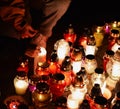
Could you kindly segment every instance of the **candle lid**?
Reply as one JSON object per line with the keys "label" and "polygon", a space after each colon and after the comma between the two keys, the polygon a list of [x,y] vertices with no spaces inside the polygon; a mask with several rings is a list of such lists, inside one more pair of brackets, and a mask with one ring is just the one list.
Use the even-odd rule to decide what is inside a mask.
{"label": "candle lid", "polygon": [[19,71],[18,73],[17,71],[17,76],[22,77],[24,77],[28,75],[23,71]]}
{"label": "candle lid", "polygon": [[73,34],[74,34],[74,29],[72,24],[69,24],[68,29],[67,28],[66,33]]}
{"label": "candle lid", "polygon": [[56,103],[54,103],[58,106],[66,107],[67,99],[66,97],[62,96],[61,96],[56,99]]}
{"label": "candle lid", "polygon": [[100,105],[105,105],[109,102],[108,101],[105,97],[101,96],[96,96],[94,100],[95,102],[96,103]]}
{"label": "candle lid", "polygon": [[39,76],[33,75],[31,76],[30,77],[30,81],[35,83],[39,82],[41,77]]}
{"label": "candle lid", "polygon": [[89,95],[93,98],[95,98],[97,96],[101,96],[102,94],[100,86],[101,85],[97,83],[96,82],[91,90],[91,95]]}
{"label": "candle lid", "polygon": [[72,69],[71,60],[70,56],[66,56],[62,63],[61,68],[61,70],[66,71],[70,71]]}
{"label": "candle lid", "polygon": [[95,56],[91,54],[87,55],[86,54],[86,58],[90,60],[95,59]]}
{"label": "candle lid", "polygon": [[47,83],[43,82],[40,82],[36,84],[36,89],[41,93],[47,93],[49,90],[49,85]]}
{"label": "candle lid", "polygon": [[114,52],[111,50],[107,50],[106,53],[108,55],[114,55]]}
{"label": "candle lid", "polygon": [[49,79],[49,75],[41,75],[40,78],[40,80],[44,81],[48,81]]}
{"label": "candle lid", "polygon": [[118,34],[119,34],[119,30],[115,29],[113,29],[112,28],[111,33]]}
{"label": "candle lid", "polygon": [[78,76],[87,74],[86,73],[86,71],[85,67],[81,67],[81,70],[75,74]]}
{"label": "candle lid", "polygon": [[51,62],[55,62],[58,61],[58,58],[56,50],[53,50],[52,55],[51,53],[50,60]]}
{"label": "candle lid", "polygon": [[83,78],[82,76],[77,77],[79,76],[77,76],[74,83],[73,84],[74,87],[78,87],[83,88],[84,87],[84,83]]}
{"label": "candle lid", "polygon": [[58,81],[64,80],[65,76],[61,73],[55,73],[53,76],[54,79]]}
{"label": "candle lid", "polygon": [[93,47],[96,43],[95,37],[93,35],[89,35],[87,39],[87,45],[93,45]]}
{"label": "candle lid", "polygon": [[83,108],[90,109],[90,105],[88,100],[86,99],[84,99],[80,106],[80,109],[85,109]]}
{"label": "candle lid", "polygon": [[77,61],[81,60],[83,56],[84,52],[84,49],[82,45],[78,46],[76,44],[73,48],[73,50],[71,54],[71,59]]}
{"label": "candle lid", "polygon": [[99,74],[103,74],[103,69],[101,68],[96,68],[95,71],[95,73]]}
{"label": "candle lid", "polygon": [[120,98],[120,91],[118,92],[117,93],[117,97]]}
{"label": "candle lid", "polygon": [[78,46],[79,45],[74,45],[73,48],[74,52],[81,52],[79,51],[83,50],[83,46],[82,45]]}

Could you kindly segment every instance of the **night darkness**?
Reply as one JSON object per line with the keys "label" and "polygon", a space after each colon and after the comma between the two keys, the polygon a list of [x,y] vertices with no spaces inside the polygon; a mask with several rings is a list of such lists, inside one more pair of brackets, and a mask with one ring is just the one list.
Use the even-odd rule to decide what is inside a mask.
{"label": "night darkness", "polygon": [[118,6],[118,3],[114,0],[114,2],[110,2],[109,0],[109,2],[100,0],[99,2],[98,0],[95,2],[96,1],[80,0],[73,0],[70,7],[65,15],[66,19],[68,17],[69,20],[72,21],[73,21],[73,20],[77,22],[78,21],[82,22],[89,21],[97,21],[95,22],[103,20],[107,22],[114,20],[119,20],[120,18],[120,12],[119,10],[120,6]]}
{"label": "night darkness", "polygon": [[[120,5],[115,0],[110,2],[110,1],[97,0],[97,1],[80,0],[73,0],[68,10],[62,18],[61,20],[60,18],[60,24],[64,25],[62,24],[69,25],[67,24],[71,23],[75,25],[75,28],[79,28],[95,25],[102,25],[106,23],[104,22],[108,22],[108,23],[117,20],[115,21],[119,21],[120,19],[120,14],[119,10],[120,10],[118,5]],[[59,25],[59,22],[58,23]]]}

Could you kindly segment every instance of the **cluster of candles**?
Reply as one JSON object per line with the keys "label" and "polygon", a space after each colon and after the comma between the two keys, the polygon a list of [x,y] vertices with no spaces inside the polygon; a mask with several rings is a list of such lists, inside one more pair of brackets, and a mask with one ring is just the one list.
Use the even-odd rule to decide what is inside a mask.
{"label": "cluster of candles", "polygon": [[[119,26],[119,22],[116,22],[116,21],[111,24],[106,23],[104,26],[97,26],[92,34],[87,31],[84,35],[78,38],[77,36],[74,32],[74,30],[70,24],[70,26],[67,32],[68,33],[64,33],[64,38],[59,40],[54,44],[54,48],[53,52],[52,52],[49,60],[46,60],[46,58],[47,52],[45,48],[41,47],[40,46],[40,51],[36,57],[34,59],[34,68],[33,73],[34,74],[29,77],[26,75],[29,73],[29,69],[28,65],[29,61],[27,60],[21,63],[17,70],[18,73],[14,80],[14,85],[16,93],[16,94],[20,95],[24,95],[28,89],[32,94],[32,101],[36,108],[40,108],[44,106],[48,105],[48,103],[58,101],[56,100],[62,96],[66,96],[66,107],[69,109],[79,109],[81,104],[82,105],[85,101],[85,100],[89,102],[90,106],[91,109],[103,109],[97,101],[101,96],[102,97],[107,100],[109,100],[110,99],[112,95],[112,91],[115,87],[116,83],[119,81],[120,75],[120,45]],[[105,35],[108,35],[108,48],[105,53],[103,57],[103,68],[99,68],[98,66],[98,62],[96,60],[96,53],[99,48],[102,44],[103,38],[104,40]],[[96,96],[95,94],[98,89],[98,94]],[[105,104],[107,109],[107,104]],[[99,93],[101,94],[100,96]],[[14,108],[9,108],[12,109]]]}

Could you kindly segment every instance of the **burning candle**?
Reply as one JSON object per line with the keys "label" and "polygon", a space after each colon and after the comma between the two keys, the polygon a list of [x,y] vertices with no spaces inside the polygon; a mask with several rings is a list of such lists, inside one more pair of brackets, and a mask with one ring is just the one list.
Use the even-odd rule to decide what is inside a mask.
{"label": "burning candle", "polygon": [[73,29],[72,24],[70,24],[67,31],[65,31],[67,32],[63,34],[65,40],[68,42],[74,43],[76,40],[77,36],[74,31],[74,27]]}
{"label": "burning candle", "polygon": [[29,63],[28,59],[25,58],[24,60],[24,57],[22,57],[22,60],[20,57],[20,61],[18,66],[17,69],[18,73],[20,71],[25,71],[23,72],[28,73],[29,70],[28,61]]}
{"label": "burning candle", "polygon": [[86,47],[85,51],[85,55],[90,55],[88,54],[95,55],[96,49],[96,44],[95,37],[92,35],[91,34],[88,38]]}
{"label": "burning candle", "polygon": [[102,91],[103,96],[107,99],[110,99],[112,95],[111,91],[107,88],[103,88],[105,89],[103,90]]}
{"label": "burning candle", "polygon": [[34,59],[34,73],[37,67],[38,62],[39,63],[43,63],[46,62],[46,56],[47,52],[45,48],[44,47],[40,47],[40,51],[36,57]]}
{"label": "burning candle", "polygon": [[72,94],[70,94],[67,99],[67,105],[68,109],[78,109],[79,105],[79,101],[77,99],[73,98]]}
{"label": "burning candle", "polygon": [[50,88],[48,84],[44,82],[40,82],[36,84],[36,89],[32,94],[32,102],[33,102],[36,109],[39,109],[45,106],[46,106],[51,102],[52,98],[52,94],[50,90]]}
{"label": "burning candle", "polygon": [[89,73],[90,75],[94,73],[94,72],[97,67],[97,62],[94,55],[87,55],[85,58],[84,66],[88,75]]}
{"label": "burning candle", "polygon": [[112,51],[116,52],[118,49],[119,47],[120,49],[120,37],[118,37],[117,39],[116,37],[116,42],[111,48]]}
{"label": "burning candle", "polygon": [[119,77],[120,77],[120,62],[114,62],[114,63],[112,67],[112,76]]}
{"label": "burning candle", "polygon": [[65,78],[66,86],[66,88],[69,87],[70,84],[72,83],[74,75],[72,69],[71,61],[70,56],[66,56],[63,62],[62,63],[60,70],[61,73],[64,74]]}
{"label": "burning candle", "polygon": [[19,72],[15,78],[14,79],[14,85],[16,93],[21,95],[25,94],[29,84],[28,82],[28,78],[24,72]]}
{"label": "burning candle", "polygon": [[73,61],[72,64],[73,69],[72,67],[72,69],[74,74],[75,74],[81,70],[82,61]]}
{"label": "burning candle", "polygon": [[71,86],[70,89],[73,99],[77,99],[79,102],[79,104],[81,104],[87,91],[86,85],[83,79],[82,73],[81,75],[77,76],[79,75],[76,76],[75,80]]}
{"label": "burning candle", "polygon": [[[25,99],[21,96],[15,95],[16,96],[11,96],[7,97],[4,101],[4,103],[6,107],[2,107],[2,109],[4,108],[5,109],[18,109],[19,106],[23,105],[27,107],[28,106],[28,102],[27,104],[26,100],[23,100]],[[26,107],[25,109],[27,109]]]}
{"label": "burning candle", "polygon": [[93,85],[97,83],[101,86],[99,87],[102,88],[104,86],[106,77],[105,78],[105,73],[103,69],[98,67],[95,69],[95,71],[92,76],[92,83]]}
{"label": "burning candle", "polygon": [[50,71],[49,73],[49,63],[47,62],[43,62],[45,63],[40,64],[42,63],[38,63],[37,67],[35,71],[35,74],[40,76],[43,75],[49,75]]}
{"label": "burning candle", "polygon": [[54,74],[60,69],[60,65],[58,63],[58,59],[56,50],[53,50],[52,54],[51,52],[50,60],[48,61],[50,65],[49,64],[49,69],[50,73]]}
{"label": "burning candle", "polygon": [[118,22],[117,21],[113,21],[111,27],[112,25],[112,29],[116,29],[117,28],[117,24]]}
{"label": "burning candle", "polygon": [[72,68],[73,66],[72,71],[73,69],[73,73],[75,73],[75,74],[80,71],[82,62],[82,58],[84,57],[84,50],[83,46],[74,46],[72,51],[71,54]]}
{"label": "burning candle", "polygon": [[111,63],[111,67],[110,65],[111,69],[110,74],[111,78],[113,78],[113,79],[118,81],[120,77],[120,48],[118,48],[118,49],[115,53],[113,57]]}
{"label": "burning candle", "polygon": [[65,76],[61,73],[55,73],[54,75],[53,73],[53,78],[51,80],[50,85],[50,89],[53,95],[53,100],[55,100],[64,94],[66,84],[64,78],[65,80]]}
{"label": "burning candle", "polygon": [[86,48],[87,42],[89,34],[91,34],[91,30],[90,29],[85,27],[84,29],[83,27],[83,33],[82,34],[78,40],[79,45],[82,45],[85,50]]}
{"label": "burning candle", "polygon": [[54,45],[54,49],[57,50],[58,62],[61,66],[63,59],[64,61],[65,56],[68,56],[70,52],[70,48],[69,43],[64,39],[60,39],[62,40],[58,40]]}
{"label": "burning candle", "polygon": [[19,104],[19,102],[15,101],[14,101],[10,103],[9,106],[10,109],[17,109],[17,108]]}
{"label": "burning candle", "polygon": [[96,32],[94,32],[94,36],[96,41],[96,46],[98,47],[102,45],[102,43],[104,36],[103,31],[102,33],[103,27],[99,26],[96,28]]}

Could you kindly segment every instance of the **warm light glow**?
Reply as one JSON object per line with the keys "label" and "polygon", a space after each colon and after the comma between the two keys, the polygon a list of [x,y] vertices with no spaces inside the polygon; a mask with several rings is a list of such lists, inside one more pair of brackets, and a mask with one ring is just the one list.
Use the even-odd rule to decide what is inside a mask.
{"label": "warm light glow", "polygon": [[113,28],[116,28],[117,26],[117,21],[114,21],[112,25]]}
{"label": "warm light glow", "polygon": [[88,55],[90,54],[95,55],[96,47],[96,46],[87,45],[86,47],[85,54]]}
{"label": "warm light glow", "polygon": [[23,80],[19,80],[15,82],[14,87],[15,85],[15,90],[17,94],[25,94],[28,87],[28,82],[27,82]]}
{"label": "warm light glow", "polygon": [[114,62],[112,68],[112,76],[117,77],[119,78],[120,76],[120,62]]}
{"label": "warm light glow", "polygon": [[73,69],[72,69],[74,74],[75,74],[80,71],[81,67],[82,61],[73,61],[72,64]]}
{"label": "warm light glow", "polygon": [[87,74],[91,74],[94,73],[94,72],[97,67],[97,62],[94,58],[94,60],[89,60],[85,59],[84,67],[85,67]]}
{"label": "warm light glow", "polygon": [[[72,93],[72,97],[75,99],[77,99],[81,101],[84,99],[84,96],[87,90],[82,89],[78,88],[76,88]],[[82,91],[83,90],[85,91]]]}
{"label": "warm light glow", "polygon": [[13,101],[15,102],[11,102],[9,105],[9,108],[12,109],[18,109],[18,106],[20,103],[16,101]]}
{"label": "warm light glow", "polygon": [[98,47],[102,45],[103,37],[104,39],[104,34],[100,32],[100,29],[99,32],[95,32],[94,35],[96,43],[97,48]]}
{"label": "warm light glow", "polygon": [[84,87],[80,88],[81,87],[75,87],[71,85],[70,89],[71,93],[71,95],[70,95],[72,99],[77,100],[79,104],[81,104],[84,98],[86,93],[87,93],[87,89],[85,84]]}
{"label": "warm light glow", "polygon": [[57,50],[58,61],[60,61],[57,63],[61,64],[62,62],[66,55],[67,56],[68,56],[70,52],[70,47],[68,42],[64,39],[61,39],[57,41],[54,45],[54,49]]}
{"label": "warm light glow", "polygon": [[25,63],[23,61],[21,64],[22,67],[25,67]]}
{"label": "warm light glow", "polygon": [[104,88],[103,93],[102,91],[103,96],[107,99],[110,99],[112,95],[111,91],[107,88]]}
{"label": "warm light glow", "polygon": [[99,26],[96,28],[97,33],[100,33],[102,31],[103,27]]}
{"label": "warm light glow", "polygon": [[56,63],[52,62],[50,62],[50,64],[49,68],[50,72],[54,74],[55,73],[59,70],[59,66],[57,62]]}
{"label": "warm light glow", "polygon": [[111,50],[115,52],[119,49],[117,48],[120,48],[120,44],[119,46],[116,42],[112,47]]}
{"label": "warm light glow", "polygon": [[105,23],[104,27],[103,27],[105,35],[106,34],[110,34],[111,29],[111,25],[109,23]]}
{"label": "warm light glow", "polygon": [[40,47],[40,51],[36,57],[34,59],[34,74],[37,67],[38,62],[39,63],[43,64],[42,63],[46,62],[46,58],[47,52],[45,48],[44,47]]}
{"label": "warm light glow", "polygon": [[78,109],[79,105],[79,101],[78,100],[73,98],[71,94],[70,94],[67,99],[67,105],[68,109]]}
{"label": "warm light glow", "polygon": [[61,60],[59,59],[63,60],[65,58],[66,54],[66,48],[62,47],[59,47],[57,51],[58,59]]}
{"label": "warm light glow", "polygon": [[104,80],[106,79],[102,77],[103,76],[99,74],[99,75],[96,76],[98,77],[93,80],[94,83],[93,84],[94,87],[94,84],[99,84],[101,89],[102,87],[104,89],[106,86],[106,82]]}
{"label": "warm light glow", "polygon": [[37,54],[40,56],[45,56],[47,52],[45,48],[44,47],[40,47],[40,52]]}
{"label": "warm light glow", "polygon": [[115,87],[117,85],[115,84],[119,81],[112,79],[112,78],[108,76],[106,80],[106,87],[108,87],[111,92]]}

